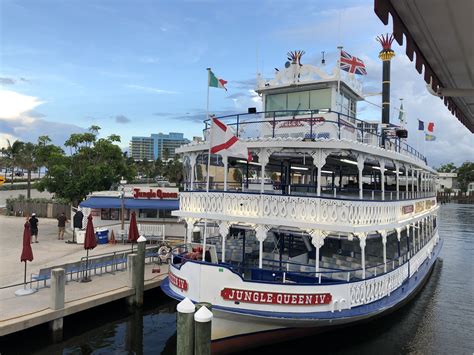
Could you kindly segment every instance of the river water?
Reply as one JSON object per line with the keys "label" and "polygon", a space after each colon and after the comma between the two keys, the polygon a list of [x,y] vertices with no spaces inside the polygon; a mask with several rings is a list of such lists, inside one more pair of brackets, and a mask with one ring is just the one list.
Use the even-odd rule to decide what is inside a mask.
{"label": "river water", "polygon": [[[325,354],[474,354],[474,205],[445,204],[441,207],[439,222],[440,235],[444,240],[444,246],[439,259],[427,284],[415,299],[395,313],[371,322],[317,335],[304,339],[253,350],[245,354],[280,354],[295,352],[300,353],[307,352]],[[65,319],[64,341],[53,345],[46,327],[34,329],[0,340],[0,351],[2,355],[11,353],[48,354],[174,354],[176,338],[176,303],[158,291],[145,294],[145,306],[142,311],[129,312],[123,302],[114,303],[97,310],[92,310]]]}

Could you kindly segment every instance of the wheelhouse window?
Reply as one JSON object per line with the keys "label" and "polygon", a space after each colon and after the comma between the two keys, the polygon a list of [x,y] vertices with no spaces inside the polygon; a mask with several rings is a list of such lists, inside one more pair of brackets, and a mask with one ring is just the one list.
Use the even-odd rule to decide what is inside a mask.
{"label": "wheelhouse window", "polygon": [[[276,112],[276,117],[283,116],[303,114],[308,114],[306,110],[331,109],[331,89],[319,89],[317,90],[310,90],[279,94],[274,94],[266,95],[265,100],[265,111],[282,111],[284,112]],[[302,111],[300,112],[288,113],[283,111]],[[272,117],[273,113],[268,113],[266,117]]]}

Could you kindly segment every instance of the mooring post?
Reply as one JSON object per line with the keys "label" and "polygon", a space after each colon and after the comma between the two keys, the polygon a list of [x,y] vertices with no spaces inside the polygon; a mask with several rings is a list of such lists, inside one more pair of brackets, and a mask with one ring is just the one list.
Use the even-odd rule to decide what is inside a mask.
{"label": "mooring post", "polygon": [[128,254],[127,259],[128,283],[127,286],[133,289],[135,293],[131,296],[127,298],[127,301],[130,306],[136,305],[135,304],[136,287],[137,281],[137,275],[138,259],[138,255],[136,254]]}
{"label": "mooring post", "polygon": [[137,240],[137,246],[138,244],[137,251],[138,258],[137,265],[137,279],[136,286],[135,303],[138,307],[143,305],[144,285],[144,281],[145,259],[145,253],[146,239],[144,236],[140,236]]}
{"label": "mooring post", "polygon": [[194,349],[194,320],[195,306],[187,297],[177,305],[177,355],[193,355]]}
{"label": "mooring post", "polygon": [[[51,285],[50,304],[49,309],[56,310],[63,309],[65,304],[65,270],[61,268],[51,270]],[[62,317],[53,320],[49,322],[50,329],[52,330],[53,341],[62,341],[63,321]]]}
{"label": "mooring post", "polygon": [[211,336],[212,320],[213,316],[212,312],[208,309],[208,305],[204,304],[198,304],[195,308],[199,308],[194,315],[195,327],[194,352],[195,355],[211,355]]}

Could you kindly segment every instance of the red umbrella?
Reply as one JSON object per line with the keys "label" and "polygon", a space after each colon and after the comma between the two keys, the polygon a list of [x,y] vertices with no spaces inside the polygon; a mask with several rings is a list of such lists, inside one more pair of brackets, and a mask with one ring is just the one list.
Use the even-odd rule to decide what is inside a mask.
{"label": "red umbrella", "polygon": [[33,261],[33,255],[31,245],[31,237],[30,224],[28,221],[24,224],[23,243],[23,247],[21,255],[20,260],[25,263],[24,282],[24,288],[16,291],[14,295],[21,296],[28,295],[36,292],[36,289],[28,288],[26,286],[27,261]]}
{"label": "red umbrella", "polygon": [[133,251],[133,243],[136,242],[139,237],[139,233],[136,218],[136,213],[134,212],[132,212],[131,217],[128,236],[128,241],[132,242],[132,253]]}
{"label": "red umbrella", "polygon": [[30,225],[28,221],[24,223],[23,243],[23,247],[20,260],[22,261],[20,262],[25,262],[24,283],[26,288],[26,277],[27,261],[33,261],[33,254],[31,246],[31,236]]}
{"label": "red umbrella", "polygon": [[93,218],[91,214],[88,217],[88,219],[86,229],[84,244],[84,249],[86,249],[86,267],[85,272],[86,274],[81,281],[82,282],[87,282],[91,281],[87,274],[88,274],[88,254],[90,249],[94,249],[96,247],[97,243],[97,242],[94,230],[93,222]]}

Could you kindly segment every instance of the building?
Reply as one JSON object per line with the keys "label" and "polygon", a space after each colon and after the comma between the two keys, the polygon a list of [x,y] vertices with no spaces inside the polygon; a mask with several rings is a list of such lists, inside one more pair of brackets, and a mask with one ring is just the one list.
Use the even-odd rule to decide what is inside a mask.
{"label": "building", "polygon": [[189,143],[188,139],[184,138],[183,133],[171,132],[168,134],[159,133],[157,134],[153,134],[149,137],[132,137],[132,141],[130,143],[130,156],[135,160],[141,160],[145,159],[150,160],[166,160],[174,158],[175,154],[175,149],[184,144]]}
{"label": "building", "polygon": [[151,136],[153,140],[153,153],[155,159],[166,160],[173,158],[175,155],[175,149],[179,147],[184,144],[189,143],[189,140],[184,138],[183,133],[171,132],[168,134],[159,133],[157,134],[152,134]]}
{"label": "building", "polygon": [[[105,191],[93,192],[87,196],[87,198],[79,204],[79,209],[83,212],[85,220],[90,213],[94,218],[94,226],[96,227],[109,229],[110,234],[113,229],[115,235],[119,237],[121,230],[122,210],[125,232],[128,232],[131,213],[135,211],[138,225],[159,225],[165,228],[167,237],[184,237],[185,233],[185,227],[183,223],[179,221],[177,217],[171,215],[171,211],[179,209],[179,189],[174,187],[160,187],[145,185],[124,185],[123,199],[120,191]],[[86,226],[86,219],[82,225]]]}
{"label": "building", "polygon": [[154,160],[153,147],[153,139],[150,137],[133,137],[130,143],[130,147],[129,156],[136,160]]}
{"label": "building", "polygon": [[438,193],[439,192],[448,192],[445,190],[449,189],[452,192],[458,192],[459,190],[459,186],[457,180],[457,173],[447,173],[439,172],[436,184]]}

